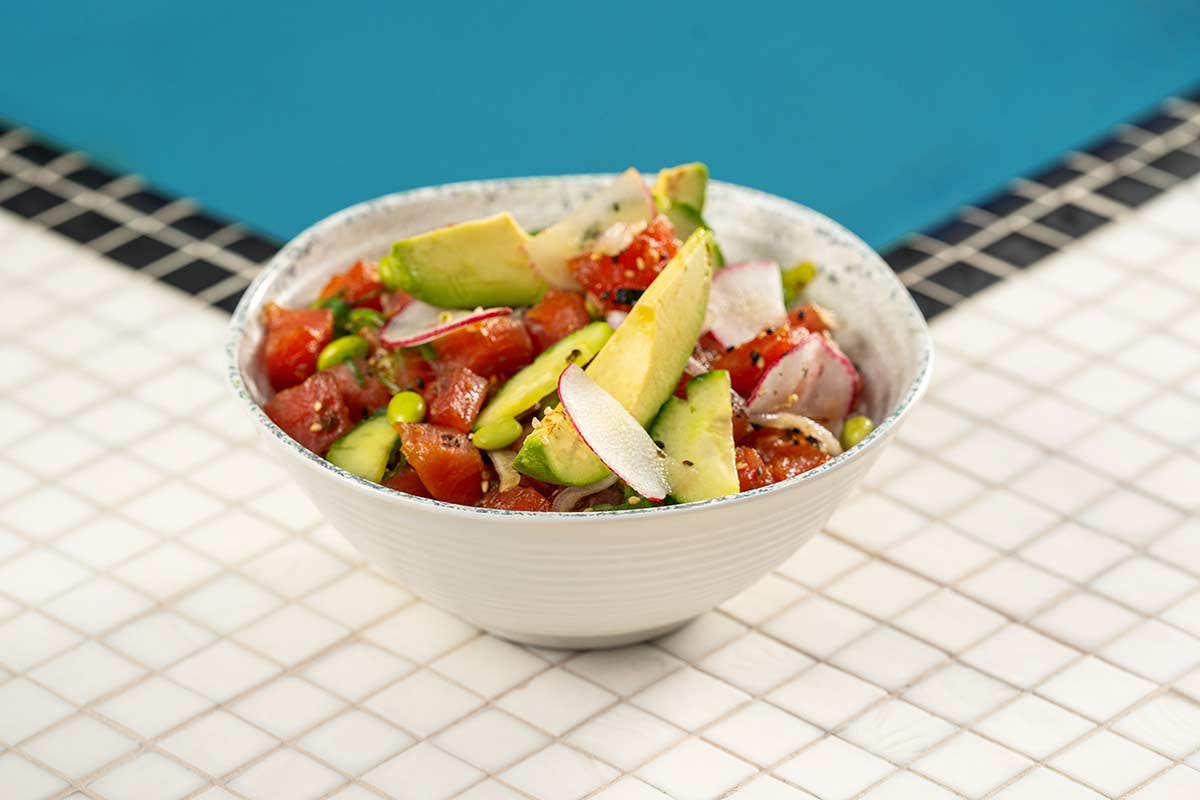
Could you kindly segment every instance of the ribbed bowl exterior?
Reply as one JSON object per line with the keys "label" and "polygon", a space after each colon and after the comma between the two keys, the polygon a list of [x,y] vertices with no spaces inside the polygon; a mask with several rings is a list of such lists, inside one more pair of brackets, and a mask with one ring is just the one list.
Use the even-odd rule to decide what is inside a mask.
{"label": "ribbed bowl exterior", "polygon": [[879,425],[862,445],[802,476],[751,492],[703,503],[636,511],[577,514],[534,514],[465,508],[407,496],[356,478],[300,447],[266,417],[260,406],[270,394],[259,359],[263,303],[304,304],[332,274],[358,258],[378,258],[394,239],[444,224],[508,210],[528,229],[546,225],[609,180],[609,176],[567,176],[486,181],[422,189],[372,200],[333,215],[298,236],[277,255],[247,291],[233,317],[227,350],[231,385],[268,447],[331,523],[377,567],[433,603],[497,634],[533,644],[564,647],[610,646],[652,637],[703,613],[747,587],[790,556],[820,529],[874,461],[927,384],[931,361],[930,335],[921,315],[893,273],[869,247],[833,221],[803,206],[749,189],[713,181],[705,211],[730,259],[770,258],[786,263],[805,257],[819,264],[819,278],[807,288],[811,299],[835,310],[841,320],[837,338],[866,378],[865,407]]}
{"label": "ribbed bowl exterior", "polygon": [[[479,626],[513,639],[550,646],[585,646],[614,644],[681,624],[738,593],[783,562],[819,530],[881,451],[877,448],[813,480],[739,502],[674,509],[669,513],[637,512],[595,518],[583,516],[547,527],[524,515],[451,514],[442,508],[413,507],[399,496],[361,490],[349,484],[330,490],[328,473],[279,452],[291,474],[324,515],[376,567],[431,602]],[[273,450],[283,449],[277,438],[264,437]]]}

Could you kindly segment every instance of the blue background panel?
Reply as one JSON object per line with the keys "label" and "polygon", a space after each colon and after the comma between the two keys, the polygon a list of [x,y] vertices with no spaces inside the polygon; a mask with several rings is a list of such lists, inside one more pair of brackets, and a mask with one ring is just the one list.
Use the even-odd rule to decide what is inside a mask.
{"label": "blue background panel", "polygon": [[472,178],[652,167],[694,159],[707,160],[715,176],[787,196],[829,213],[880,247],[1200,79],[1200,4],[1194,0],[865,3],[744,2],[683,4],[612,2],[600,6],[560,3],[169,3],[128,0],[109,3],[4,3],[0,13],[6,43],[0,50],[0,114],[283,238],[339,207],[388,191]]}

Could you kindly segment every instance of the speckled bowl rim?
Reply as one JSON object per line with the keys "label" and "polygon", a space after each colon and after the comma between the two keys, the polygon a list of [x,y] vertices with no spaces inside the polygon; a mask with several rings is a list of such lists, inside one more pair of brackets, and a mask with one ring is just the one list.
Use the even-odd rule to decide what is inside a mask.
{"label": "speckled bowl rim", "polygon": [[238,364],[238,349],[249,325],[256,322],[257,314],[276,277],[308,252],[314,242],[328,232],[399,201],[409,204],[449,192],[503,191],[507,188],[551,181],[595,180],[615,177],[611,174],[570,174],[455,182],[388,194],[350,206],[324,218],[297,235],[269,260],[246,290],[231,318],[225,350],[229,380],[244,409],[254,421],[298,456],[358,490],[378,494],[389,501],[474,519],[517,517],[542,525],[553,525],[568,521],[598,524],[649,514],[662,516],[698,513],[719,506],[749,503],[766,494],[792,490],[863,457],[882,442],[927,389],[931,377],[933,357],[932,337],[923,315],[886,262],[865,242],[834,220],[802,204],[755,189],[721,181],[710,181],[714,185],[745,195],[757,202],[794,213],[798,211],[825,223],[845,238],[845,243],[862,252],[864,268],[882,272],[902,290],[888,309],[909,316],[919,358],[916,375],[902,394],[894,409],[861,443],[815,468],[790,479],[752,490],[705,501],[634,509],[605,511],[537,512],[472,507],[409,495],[366,480],[336,466],[302,446],[278,427],[252,398]]}

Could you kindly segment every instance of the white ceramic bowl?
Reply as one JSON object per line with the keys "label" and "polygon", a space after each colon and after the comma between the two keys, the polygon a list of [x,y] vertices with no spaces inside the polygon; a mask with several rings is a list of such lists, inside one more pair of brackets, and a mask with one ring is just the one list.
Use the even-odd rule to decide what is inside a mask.
{"label": "white ceramic bowl", "polygon": [[450,223],[508,210],[528,229],[550,223],[611,178],[594,175],[515,179],[454,184],[386,196],[340,211],[302,233],[273,258],[247,292],[234,314],[227,350],[232,387],[268,447],[327,518],[374,565],[431,602],[493,633],[518,641],[552,647],[603,647],[647,639],[671,630],[738,593],[785,560],[818,531],[875,460],[926,386],[931,368],[931,340],[921,314],[891,270],[867,245],[831,220],[798,204],[742,187],[713,182],[705,213],[730,261],[769,257],[786,264],[809,258],[820,266],[809,296],[834,310],[843,322],[837,338],[865,375],[869,411],[880,424],[863,444],[796,479],[709,502],[642,510],[592,513],[534,513],[468,508],[405,495],[357,478],[302,448],[272,423],[259,407],[270,393],[257,359],[262,336],[259,313],[266,300],[301,305],[314,296],[327,278],[360,257],[378,258],[398,238]]}

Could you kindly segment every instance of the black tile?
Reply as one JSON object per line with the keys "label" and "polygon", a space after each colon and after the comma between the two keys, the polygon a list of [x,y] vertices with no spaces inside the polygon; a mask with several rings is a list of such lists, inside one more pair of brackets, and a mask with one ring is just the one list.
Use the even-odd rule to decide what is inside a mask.
{"label": "black tile", "polygon": [[197,259],[182,266],[164,275],[160,279],[165,282],[192,294],[197,294],[229,277],[235,273],[202,259]]}
{"label": "black tile", "polygon": [[0,205],[7,209],[27,218],[31,218],[63,203],[64,199],[40,187],[31,187],[4,200]]}
{"label": "black tile", "polygon": [[1065,235],[1076,238],[1081,237],[1093,231],[1108,222],[1108,218],[1073,204],[1067,203],[1039,218],[1038,222]]}
{"label": "black tile", "polygon": [[148,189],[143,189],[120,198],[123,203],[137,210],[147,214],[151,214],[172,202],[174,199]]}
{"label": "black tile", "polygon": [[1096,189],[1094,192],[1130,207],[1138,207],[1157,195],[1161,190],[1129,176],[1122,176]]}
{"label": "black tile", "polygon": [[1061,165],[1057,165],[1032,177],[1029,179],[1053,189],[1066,184],[1083,174],[1082,172],[1073,168]]}
{"label": "black tile", "polygon": [[985,252],[1014,266],[1021,268],[1027,267],[1054,252],[1054,248],[1018,232],[1009,234],[984,248]]}
{"label": "black tile", "polygon": [[980,230],[980,226],[961,219],[953,219],[930,230],[926,231],[925,235],[949,244],[958,244]]}
{"label": "black tile", "polygon": [[941,313],[950,308],[948,304],[922,293],[919,289],[913,288],[910,293],[918,307],[927,319],[931,319]]}
{"label": "black tile", "polygon": [[74,171],[66,175],[67,178],[80,185],[92,189],[98,189],[115,180],[117,176],[93,166],[87,166]]}
{"label": "black tile", "polygon": [[1150,162],[1150,166],[1180,178],[1185,179],[1200,174],[1200,158],[1183,150],[1176,150],[1167,153]]}
{"label": "black tile", "polygon": [[14,153],[29,161],[40,165],[44,165],[63,155],[63,151],[53,148],[37,142],[33,142],[15,150]]}
{"label": "black tile", "polygon": [[142,235],[117,247],[105,253],[110,257],[131,267],[141,269],[173,252],[174,248],[148,236]]}
{"label": "black tile", "polygon": [[228,225],[225,221],[218,220],[210,216],[197,212],[181,218],[169,223],[170,226],[197,239],[205,239]]}
{"label": "black tile", "polygon": [[1000,217],[1004,217],[1025,206],[1032,202],[1029,198],[1009,192],[1004,192],[989,197],[980,202],[974,204],[975,207],[985,210]]}
{"label": "black tile", "polygon": [[900,245],[882,253],[884,259],[894,271],[901,272],[929,258],[929,254],[904,245]]}
{"label": "black tile", "polygon": [[224,248],[249,260],[258,263],[264,262],[273,256],[279,249],[279,245],[264,238],[254,235],[249,235],[224,246]]}
{"label": "black tile", "polygon": [[1000,277],[965,262],[959,261],[926,277],[927,280],[965,296],[970,296],[998,282]]}
{"label": "black tile", "polygon": [[1131,123],[1132,125],[1152,133],[1161,134],[1173,129],[1184,122],[1185,120],[1166,113],[1152,113],[1136,120]]}
{"label": "black tile", "polygon": [[245,288],[215,302],[212,305],[225,311],[232,314],[245,292]]}
{"label": "black tile", "polygon": [[81,243],[87,243],[119,227],[120,223],[106,216],[94,211],[88,210],[53,227],[55,230]]}
{"label": "black tile", "polygon": [[1109,162],[1115,161],[1138,149],[1136,145],[1117,138],[1113,138],[1091,145],[1082,151],[1096,158]]}

